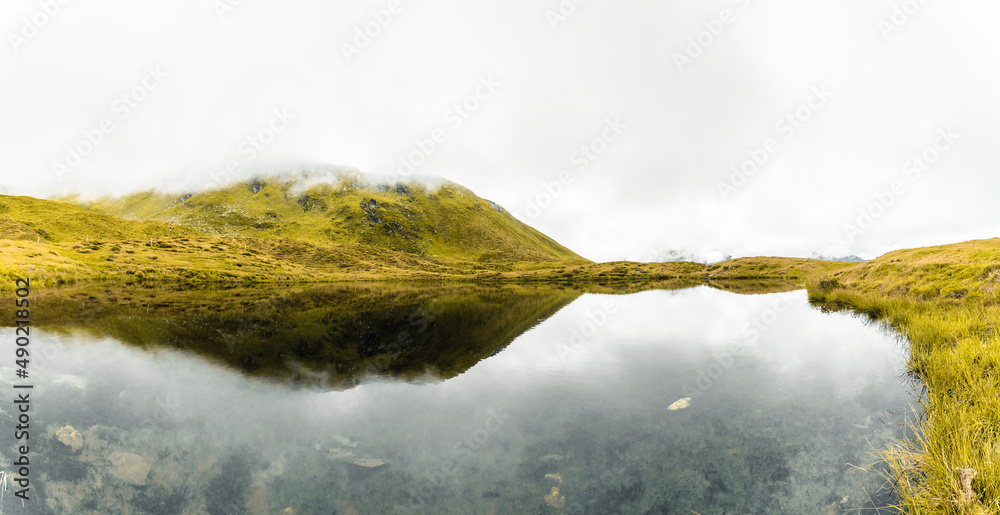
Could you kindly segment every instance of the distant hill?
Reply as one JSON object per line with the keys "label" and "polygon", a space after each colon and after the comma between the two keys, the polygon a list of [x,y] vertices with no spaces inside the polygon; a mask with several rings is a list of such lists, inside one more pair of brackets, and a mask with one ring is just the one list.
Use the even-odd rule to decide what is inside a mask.
{"label": "distant hill", "polygon": [[291,173],[239,182],[211,191],[171,194],[152,191],[82,203],[84,207],[100,213],[128,219],[182,225],[211,236],[292,239],[329,245],[360,244],[388,250],[396,250],[446,261],[503,262],[541,262],[588,261],[550,238],[518,220],[497,204],[481,198],[462,186],[445,180],[430,186],[415,180],[376,181],[359,173],[318,171]]}
{"label": "distant hill", "polygon": [[857,287],[866,293],[878,292],[890,295],[907,295],[925,300],[939,298],[972,300],[976,301],[987,299],[995,306],[1000,298],[1000,237],[944,245],[892,251],[870,261],[847,268],[827,278],[825,289],[840,290],[842,285]]}
{"label": "distant hill", "polygon": [[[725,254],[717,250],[694,252],[670,249],[666,251],[662,251],[654,257],[651,261],[656,262],[692,262],[710,265],[734,259],[732,255]],[[821,255],[814,253],[809,259],[832,262],[839,262],[858,263],[868,261],[855,255],[839,257],[830,257]]]}
{"label": "distant hill", "polygon": [[681,250],[669,249],[671,250],[661,251],[649,261],[654,262],[688,262],[706,264],[711,264],[732,259],[731,255],[715,250],[695,252],[690,252]]}
{"label": "distant hill", "polygon": [[869,261],[858,256],[854,255],[838,257],[831,257],[814,254],[812,258],[818,260],[836,262],[848,262],[857,263]]}

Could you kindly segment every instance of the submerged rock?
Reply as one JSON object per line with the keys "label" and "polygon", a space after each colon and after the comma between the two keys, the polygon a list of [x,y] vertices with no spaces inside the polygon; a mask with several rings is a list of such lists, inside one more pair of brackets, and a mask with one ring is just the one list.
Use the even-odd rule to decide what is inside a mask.
{"label": "submerged rock", "polygon": [[357,466],[367,468],[376,468],[381,467],[388,464],[387,462],[379,459],[371,458],[360,458],[352,461],[351,463]]}
{"label": "submerged rock", "polygon": [[357,442],[352,441],[345,437],[338,435],[332,435],[331,438],[332,441],[342,447],[355,447],[358,445]]}
{"label": "submerged rock", "polygon": [[551,492],[543,497],[544,502],[549,505],[557,508],[561,508],[565,503],[565,497],[560,495],[558,487],[552,487]]}
{"label": "submerged rock", "polygon": [[339,461],[345,461],[349,462],[355,459],[353,452],[340,448],[331,448],[327,457],[329,459]]}
{"label": "submerged rock", "polygon": [[56,435],[60,442],[70,447],[74,451],[79,451],[83,445],[82,435],[71,426],[67,425],[57,430]]}
{"label": "submerged rock", "polygon": [[380,459],[370,458],[358,458],[348,463],[347,468],[349,480],[353,481],[358,480],[362,480],[388,469],[388,462]]}
{"label": "submerged rock", "polygon": [[246,512],[250,515],[271,515],[268,486],[264,478],[260,477],[250,486],[250,494],[246,504]]}
{"label": "submerged rock", "polygon": [[46,496],[45,499],[46,506],[54,513],[78,513],[80,504],[86,497],[92,493],[90,486],[77,482],[51,481],[45,485]]}
{"label": "submerged rock", "polygon": [[689,407],[691,398],[683,398],[676,401],[666,408],[671,411],[683,409]]}
{"label": "submerged rock", "polygon": [[124,452],[115,452],[108,457],[112,465],[109,473],[114,477],[124,482],[139,486],[146,485],[146,480],[152,465],[150,460],[136,454]]}

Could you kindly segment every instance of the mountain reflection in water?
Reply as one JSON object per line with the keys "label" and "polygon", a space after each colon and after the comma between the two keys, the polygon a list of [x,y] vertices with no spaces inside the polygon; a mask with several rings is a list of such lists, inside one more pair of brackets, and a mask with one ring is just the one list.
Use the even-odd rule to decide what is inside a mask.
{"label": "mountain reflection in water", "polygon": [[551,288],[509,287],[416,287],[369,285],[330,285],[298,290],[244,289],[195,291],[72,292],[37,302],[37,312],[50,314],[49,320],[38,321],[49,329],[85,332],[95,337],[112,337],[121,342],[148,350],[167,349],[185,351],[259,379],[299,386],[332,389],[351,387],[365,377],[381,376],[399,379],[447,379],[461,373],[482,360],[500,351],[524,331],[538,324],[575,299],[581,293]]}

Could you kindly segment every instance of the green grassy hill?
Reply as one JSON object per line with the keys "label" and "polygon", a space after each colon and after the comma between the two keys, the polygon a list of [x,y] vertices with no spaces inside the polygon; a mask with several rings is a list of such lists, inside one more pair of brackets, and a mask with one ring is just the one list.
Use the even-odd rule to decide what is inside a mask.
{"label": "green grassy hill", "polygon": [[837,285],[849,286],[864,293],[908,295],[921,300],[948,299],[953,300],[984,300],[997,303],[1000,297],[1000,238],[985,240],[975,240],[956,244],[892,251],[873,260],[853,267],[849,267],[833,276]]}
{"label": "green grassy hill", "polygon": [[356,173],[303,172],[242,182],[215,190],[192,194],[139,193],[116,199],[103,199],[84,204],[94,211],[134,220],[153,220],[190,227],[199,232],[214,236],[247,237],[268,239],[283,238],[329,245],[362,244],[382,249],[395,250],[445,261],[502,262],[587,262],[583,258],[515,218],[500,206],[479,197],[464,187],[445,181],[433,187],[414,181],[378,183]]}
{"label": "green grassy hill", "polygon": [[456,184],[442,180],[433,186],[417,181],[373,181],[358,173],[304,172],[250,180],[199,193],[148,192],[86,201],[73,197],[51,200],[0,195],[0,290],[9,290],[14,278],[28,277],[42,287],[84,280],[121,280],[126,284],[154,280],[186,283],[432,279],[490,279],[493,273],[591,263],[517,219],[501,207]]}
{"label": "green grassy hill", "polygon": [[116,216],[92,211],[75,205],[23,196],[12,196],[0,195],[0,239],[36,242],[46,241],[54,243],[77,242],[85,243],[92,239],[111,239],[116,240],[141,239],[167,232],[168,226],[162,223],[133,220],[125,223]]}

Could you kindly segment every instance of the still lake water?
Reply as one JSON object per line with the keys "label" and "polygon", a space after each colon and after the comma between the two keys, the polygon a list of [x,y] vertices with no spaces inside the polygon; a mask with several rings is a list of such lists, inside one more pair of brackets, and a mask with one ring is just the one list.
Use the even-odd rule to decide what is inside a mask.
{"label": "still lake water", "polygon": [[[872,452],[905,435],[901,423],[912,420],[916,394],[905,373],[906,346],[882,328],[842,313],[823,313],[808,303],[805,291],[743,296],[704,287],[616,296],[521,289],[382,293],[368,286],[368,304],[345,307],[356,291],[325,291],[268,302],[266,293],[227,312],[156,316],[165,304],[108,316],[77,306],[80,323],[35,324],[32,346],[45,356],[35,363],[32,415],[32,502],[22,504],[9,484],[0,504],[4,513],[325,514],[451,513],[823,514],[866,510],[893,502]],[[13,462],[13,432],[2,430],[3,469]],[[13,403],[1,403],[0,425],[13,429]],[[79,298],[94,305],[106,302],[100,295]],[[13,329],[4,328],[3,342],[13,342]],[[42,294],[35,311],[47,308]]]}

